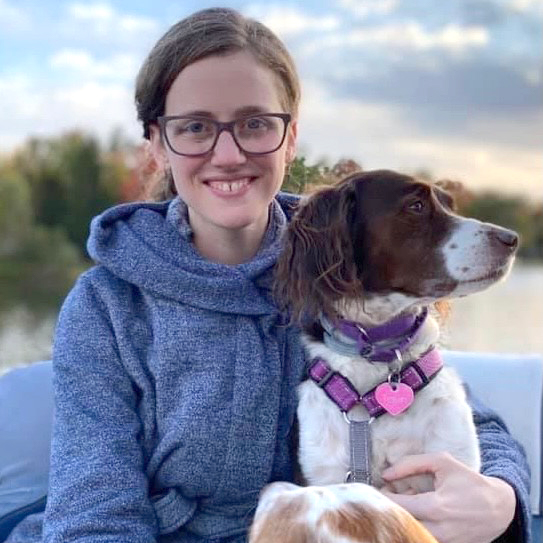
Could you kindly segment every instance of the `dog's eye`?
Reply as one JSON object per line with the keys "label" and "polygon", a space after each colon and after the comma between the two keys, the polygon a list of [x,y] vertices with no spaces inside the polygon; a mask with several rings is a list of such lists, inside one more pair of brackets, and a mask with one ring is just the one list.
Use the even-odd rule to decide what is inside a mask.
{"label": "dog's eye", "polygon": [[415,213],[422,213],[424,210],[424,204],[421,200],[417,200],[415,201],[410,203],[407,207],[408,210]]}

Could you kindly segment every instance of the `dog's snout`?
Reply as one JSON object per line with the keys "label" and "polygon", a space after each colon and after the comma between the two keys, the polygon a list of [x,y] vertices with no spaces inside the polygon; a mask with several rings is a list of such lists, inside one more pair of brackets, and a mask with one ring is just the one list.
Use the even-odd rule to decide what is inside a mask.
{"label": "dog's snout", "polygon": [[492,236],[504,246],[511,250],[515,250],[518,246],[519,242],[519,237],[517,233],[511,230],[501,228],[497,228],[492,231]]}

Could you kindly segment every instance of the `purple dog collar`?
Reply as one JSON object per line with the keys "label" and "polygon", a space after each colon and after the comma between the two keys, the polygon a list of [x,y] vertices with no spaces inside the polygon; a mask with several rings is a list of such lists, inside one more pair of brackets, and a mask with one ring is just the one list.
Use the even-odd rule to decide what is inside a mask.
{"label": "purple dog collar", "polygon": [[384,324],[365,329],[355,322],[343,319],[338,319],[338,329],[349,338],[358,340],[360,337],[365,342],[370,343],[374,343],[402,336],[410,336],[417,331],[428,315],[428,309],[425,307],[417,316],[412,314],[400,316]]}
{"label": "purple dog collar", "polygon": [[[412,343],[428,316],[428,308],[425,307],[418,315],[408,315],[400,316],[382,325],[366,329],[356,322],[342,319],[332,322],[321,318],[321,322],[326,330],[325,343],[331,348],[342,354],[360,355],[374,362],[392,362],[398,358],[398,352],[402,352]],[[338,332],[353,343],[345,344],[335,332]]]}
{"label": "purple dog collar", "polygon": [[[396,350],[401,351],[407,347],[413,340],[425,321],[428,315],[428,309],[424,308],[420,314],[415,316],[411,315],[399,317],[382,325],[365,330],[354,322],[341,320],[338,327],[340,331],[348,337],[355,340],[358,348],[361,355],[366,357],[373,361],[391,362],[397,358]],[[380,347],[376,344],[386,341],[388,344],[394,338],[399,338],[397,342],[393,345]]]}
{"label": "purple dog collar", "polygon": [[[317,357],[313,361],[309,369],[309,376],[327,395],[339,408],[342,412],[346,413],[356,405],[360,403],[366,408],[370,416],[374,418],[378,417],[387,411],[379,404],[375,396],[376,387],[361,396],[351,382],[342,374],[331,369],[323,358]],[[399,382],[406,384],[415,392],[421,389],[431,381],[443,367],[443,360],[437,349],[432,349],[416,361],[412,362],[402,369],[399,374]]]}

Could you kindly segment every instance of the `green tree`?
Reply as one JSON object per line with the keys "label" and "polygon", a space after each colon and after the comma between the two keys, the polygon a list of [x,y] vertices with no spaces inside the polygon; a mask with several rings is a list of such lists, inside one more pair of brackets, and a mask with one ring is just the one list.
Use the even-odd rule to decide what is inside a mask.
{"label": "green tree", "polygon": [[100,150],[97,142],[94,138],[78,133],[71,133],[56,142],[54,151],[58,154],[60,179],[64,192],[63,196],[66,203],[65,215],[58,217],[58,223],[66,232],[70,240],[83,250],[88,236],[88,229],[91,218],[113,202],[108,198],[101,181],[103,168],[100,156]]}
{"label": "green tree", "polygon": [[305,156],[299,156],[290,164],[288,173],[282,186],[282,190],[293,193],[300,194],[304,193],[313,188],[322,185],[327,185],[332,184],[352,173],[358,171],[362,171],[362,167],[355,161],[351,159],[343,158],[330,167],[322,160],[312,165],[307,165]]}
{"label": "green tree", "polygon": [[109,202],[118,203],[124,201],[123,189],[125,184],[134,176],[133,169],[129,164],[134,158],[136,151],[135,149],[127,152],[119,151],[109,151],[101,154],[101,163],[100,188],[104,199]]}
{"label": "green tree", "polygon": [[323,164],[307,165],[305,157],[301,156],[295,158],[289,167],[288,173],[282,186],[283,191],[299,194],[303,193],[311,186],[321,184],[327,182],[326,174],[327,170]]}
{"label": "green tree", "polygon": [[52,149],[53,143],[49,140],[36,138],[32,138],[20,149],[15,153],[13,161],[18,172],[25,180],[30,188],[33,217],[37,223],[47,226],[57,225],[60,217],[64,217],[66,212],[66,204],[65,192],[59,172],[60,162]]}
{"label": "green tree", "polygon": [[67,238],[65,233],[60,229],[36,224],[34,218],[31,189],[28,181],[17,167],[15,161],[11,157],[0,160],[0,305],[8,305],[16,300],[30,296],[34,299],[53,299],[58,300],[60,295],[65,293],[77,274],[82,268],[82,262],[77,249]]}
{"label": "green tree", "polygon": [[128,170],[119,152],[103,153],[95,137],[79,132],[70,132],[58,138],[44,139],[32,139],[16,153],[14,160],[17,170],[30,188],[33,215],[37,224],[50,228],[59,228],[85,255],[85,245],[91,218],[103,210],[119,201],[119,189]]}
{"label": "green tree", "polygon": [[30,189],[28,184],[18,171],[8,161],[3,161],[0,165],[0,258],[16,254],[29,237],[33,219],[32,214]]}

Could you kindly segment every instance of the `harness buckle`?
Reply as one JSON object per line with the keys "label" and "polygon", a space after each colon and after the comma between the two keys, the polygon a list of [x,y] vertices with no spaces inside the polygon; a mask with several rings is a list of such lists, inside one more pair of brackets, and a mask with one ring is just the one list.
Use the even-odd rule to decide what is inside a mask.
{"label": "harness buckle", "polygon": [[336,373],[333,369],[330,368],[329,370],[318,382],[314,381],[317,386],[322,389],[327,385],[330,380]]}
{"label": "harness buckle", "polygon": [[342,414],[344,419],[346,423],[350,425],[350,424],[360,422],[367,422],[367,424],[371,424],[374,422],[375,418],[373,416],[366,420],[356,420],[352,418],[349,418],[348,413],[347,411],[342,411]]}

